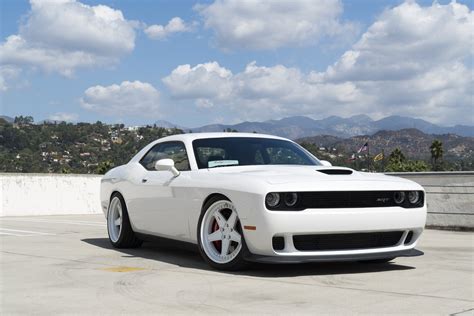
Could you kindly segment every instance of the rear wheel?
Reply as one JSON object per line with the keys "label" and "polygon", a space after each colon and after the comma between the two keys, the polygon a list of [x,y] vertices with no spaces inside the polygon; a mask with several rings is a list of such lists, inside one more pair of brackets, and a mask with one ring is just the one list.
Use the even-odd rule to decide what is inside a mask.
{"label": "rear wheel", "polygon": [[222,196],[218,196],[209,200],[204,206],[198,224],[198,239],[199,249],[201,254],[208,264],[217,269],[226,270],[238,270],[243,268],[249,264],[244,260],[244,256],[248,251],[246,246],[237,212],[232,202]]}
{"label": "rear wheel", "polygon": [[107,218],[107,225],[109,240],[114,247],[119,248],[136,248],[141,246],[142,241],[138,239],[133,231],[130,223],[126,206],[123,198],[120,194],[116,193],[112,196],[109,206]]}

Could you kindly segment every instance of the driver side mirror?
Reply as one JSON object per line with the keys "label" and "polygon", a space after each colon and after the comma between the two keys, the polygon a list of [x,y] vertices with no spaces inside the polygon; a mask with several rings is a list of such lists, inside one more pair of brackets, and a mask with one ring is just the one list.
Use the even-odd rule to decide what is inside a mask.
{"label": "driver side mirror", "polygon": [[331,167],[332,165],[329,161],[325,160],[320,160],[320,161],[322,165],[327,167]]}
{"label": "driver side mirror", "polygon": [[160,159],[162,160],[158,160],[155,164],[155,170],[160,171],[169,171],[174,175],[172,176],[177,177],[180,173],[175,167],[174,161],[171,159]]}

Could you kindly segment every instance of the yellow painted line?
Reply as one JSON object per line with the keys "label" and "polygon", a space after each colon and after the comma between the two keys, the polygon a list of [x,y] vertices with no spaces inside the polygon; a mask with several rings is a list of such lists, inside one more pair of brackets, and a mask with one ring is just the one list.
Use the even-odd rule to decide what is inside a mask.
{"label": "yellow painted line", "polygon": [[146,270],[145,268],[136,267],[118,266],[116,267],[112,267],[100,269],[102,270],[110,272],[130,272]]}

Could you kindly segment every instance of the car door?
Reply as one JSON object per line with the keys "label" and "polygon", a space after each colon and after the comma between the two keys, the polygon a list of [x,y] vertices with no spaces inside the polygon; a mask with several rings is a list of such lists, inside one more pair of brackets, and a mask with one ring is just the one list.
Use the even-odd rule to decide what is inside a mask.
{"label": "car door", "polygon": [[[188,215],[185,208],[186,203],[185,198],[180,192],[189,177],[190,168],[185,146],[181,141],[171,141],[157,144],[149,150],[139,162],[143,168],[142,172],[136,183],[139,200],[135,205],[134,210],[134,215],[135,225],[140,232],[183,240],[188,239]],[[175,166],[180,172],[179,177],[174,177],[172,173],[168,171],[158,171],[154,168],[156,161],[168,158],[173,159]]]}

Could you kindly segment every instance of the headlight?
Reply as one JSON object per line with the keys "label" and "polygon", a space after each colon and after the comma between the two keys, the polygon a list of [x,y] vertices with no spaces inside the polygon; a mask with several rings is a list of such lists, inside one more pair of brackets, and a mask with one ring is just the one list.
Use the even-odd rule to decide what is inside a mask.
{"label": "headlight", "polygon": [[402,204],[405,200],[405,193],[403,192],[395,192],[393,197],[396,204]]}
{"label": "headlight", "polygon": [[409,192],[408,193],[408,199],[411,204],[415,204],[419,202],[420,198],[419,192],[417,191],[411,191]]}
{"label": "headlight", "polygon": [[280,194],[278,193],[268,193],[266,196],[265,201],[267,206],[272,207],[272,208],[277,206],[280,202]]}
{"label": "headlight", "polygon": [[286,206],[291,207],[295,205],[297,203],[298,199],[298,194],[293,192],[294,193],[285,193],[284,197],[284,201]]}

